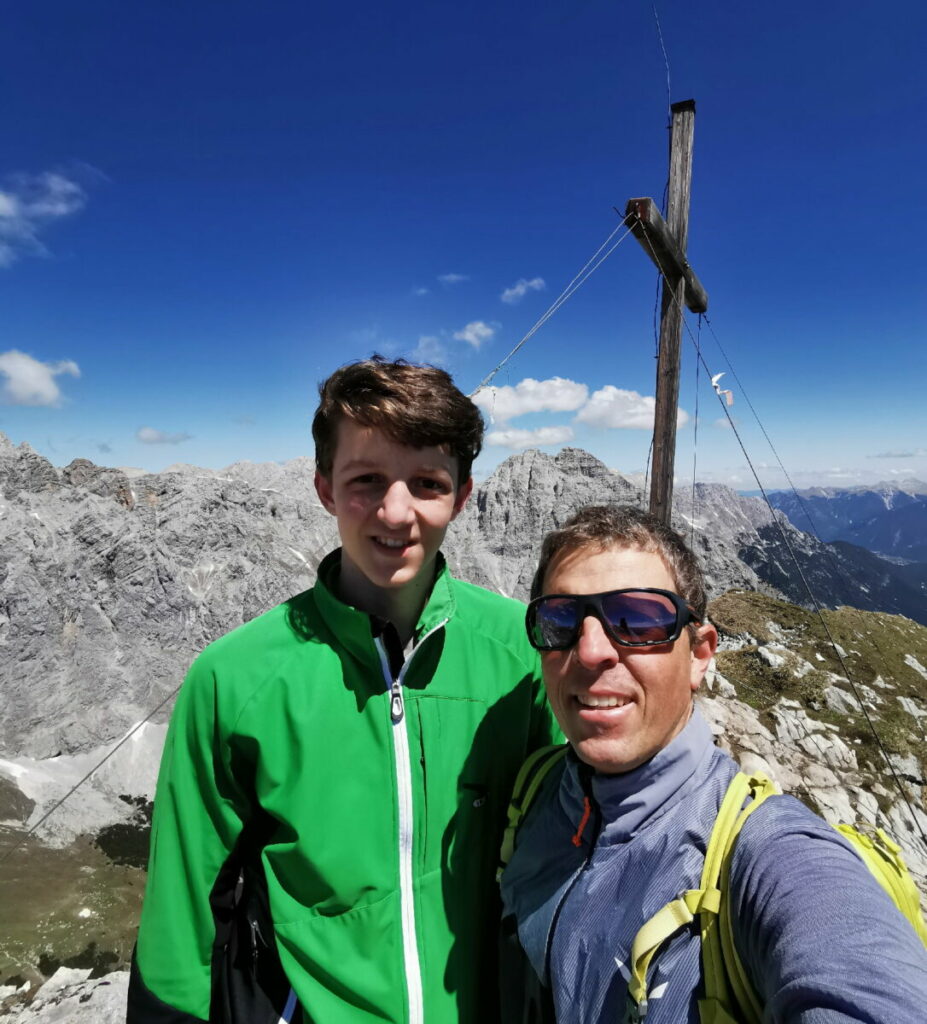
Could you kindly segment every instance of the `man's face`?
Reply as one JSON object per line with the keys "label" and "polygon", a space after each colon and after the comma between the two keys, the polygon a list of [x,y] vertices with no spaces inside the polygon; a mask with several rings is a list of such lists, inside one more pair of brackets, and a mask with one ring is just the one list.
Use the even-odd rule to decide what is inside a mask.
{"label": "man's face", "polygon": [[[693,693],[697,690],[718,641],[713,625],[698,626],[698,639],[693,646],[686,629],[674,643],[642,648],[622,647],[610,639],[597,618],[586,616],[577,643],[569,650],[542,652],[543,673],[549,701],[561,727],[579,757],[600,772],[613,774],[630,771],[650,759],[680,732],[690,716]],[[546,574],[543,593],[591,594],[626,588],[658,588],[676,592],[675,581],[660,555],[635,549],[612,548],[602,551],[587,547],[554,559]]]}
{"label": "man's face", "polygon": [[379,429],[362,426],[349,419],[340,420],[330,479],[316,473],[315,486],[324,507],[337,518],[342,545],[341,581],[344,592],[362,603],[371,586],[379,590],[397,590],[429,575],[449,524],[462,508],[472,488],[471,479],[458,487],[457,459],[436,447],[418,449],[395,442]]}

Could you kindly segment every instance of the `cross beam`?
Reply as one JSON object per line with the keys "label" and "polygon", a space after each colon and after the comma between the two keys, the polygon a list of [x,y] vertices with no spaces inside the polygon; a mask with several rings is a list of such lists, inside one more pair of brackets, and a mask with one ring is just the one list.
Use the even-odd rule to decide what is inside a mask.
{"label": "cross beam", "polygon": [[679,249],[669,228],[652,198],[637,198],[628,200],[624,223],[638,240],[664,278],[683,278],[685,282],[685,304],[694,313],[705,313],[708,307],[707,293],[684,255]]}
{"label": "cross beam", "polygon": [[706,312],[708,303],[707,294],[686,259],[694,129],[695,101],[687,100],[671,105],[672,118],[667,218],[665,222],[652,199],[631,199],[627,204],[625,221],[655,264],[662,277],[661,323],[657,372],[650,511],[665,523],[670,524],[671,514],[679,386],[679,370],[683,302],[694,312]]}

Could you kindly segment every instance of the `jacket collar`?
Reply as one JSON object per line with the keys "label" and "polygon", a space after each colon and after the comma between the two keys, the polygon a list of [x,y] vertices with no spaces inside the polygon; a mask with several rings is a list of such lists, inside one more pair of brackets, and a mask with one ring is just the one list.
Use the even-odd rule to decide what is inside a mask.
{"label": "jacket collar", "polygon": [[[630,772],[618,775],[591,774],[586,784],[601,813],[602,827],[598,842],[607,844],[625,842],[649,823],[667,812],[689,793],[702,779],[715,749],[712,731],[695,706],[689,721],[677,737],[649,761]],[[589,771],[570,750],[560,790],[560,804],[571,820],[579,820],[584,800],[583,774]]]}
{"label": "jacket collar", "polygon": [[[337,595],[342,550],[338,548],[327,555],[319,565],[317,580],[313,589],[317,608],[326,625],[341,646],[358,658],[369,658],[373,653],[371,618],[369,614],[343,602]],[[450,619],[454,613],[456,604],[453,593],[451,576],[443,556],[440,552],[436,557],[435,580],[431,592],[418,620],[415,631],[416,644],[427,634]]]}

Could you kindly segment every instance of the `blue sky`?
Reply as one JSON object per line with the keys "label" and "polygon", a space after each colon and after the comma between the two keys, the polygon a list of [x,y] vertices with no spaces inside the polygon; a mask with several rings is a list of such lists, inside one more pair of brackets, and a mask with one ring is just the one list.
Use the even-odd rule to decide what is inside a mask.
{"label": "blue sky", "polygon": [[[157,470],[177,461],[219,467],[238,459],[277,460],[311,453],[309,427],[318,381],[338,365],[373,352],[440,361],[469,392],[534,324],[615,228],[629,196],[662,196],[666,175],[667,76],[651,2],[343,4],[214,0],[133,4],[90,1],[17,5],[6,13],[0,53],[3,116],[0,155],[0,430],[64,465],[74,457]],[[709,367],[734,391],[732,414],[766,487],[784,483],[744,397],[748,395],[795,483],[843,485],[927,474],[923,289],[926,223],[923,44],[927,11],[920,3],[695,4],[662,0],[657,7],[670,66],[671,98],[697,100],[689,258],[709,292],[711,329],[689,317]],[[627,239],[493,379],[501,391],[482,399],[493,420],[478,476],[522,446],[579,445],[627,474],[644,470],[649,442],[649,399],[654,395],[654,269],[634,239]],[[697,478],[755,487],[704,370],[696,383],[693,340],[685,335],[677,473],[691,478],[698,404]],[[715,335],[732,361],[738,385],[717,347]]]}

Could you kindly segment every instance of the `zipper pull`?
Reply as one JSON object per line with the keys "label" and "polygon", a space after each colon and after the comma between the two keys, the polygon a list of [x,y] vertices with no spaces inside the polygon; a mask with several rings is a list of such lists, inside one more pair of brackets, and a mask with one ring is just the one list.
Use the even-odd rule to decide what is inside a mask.
{"label": "zipper pull", "polygon": [[262,934],[257,920],[249,919],[251,934],[252,960],[256,967],[259,955],[259,951],[258,947],[259,943],[267,949],[267,944]]}
{"label": "zipper pull", "polygon": [[401,684],[397,681],[393,681],[391,688],[391,720],[395,724],[401,721],[404,715],[404,705]]}

